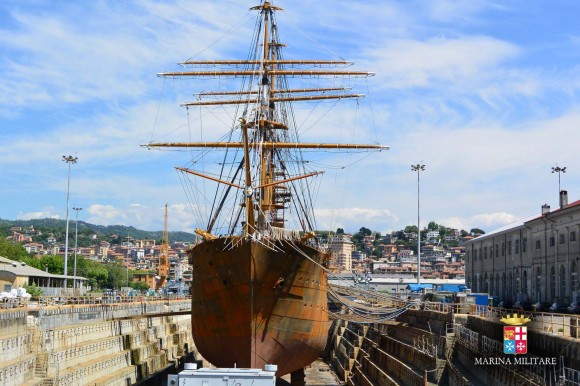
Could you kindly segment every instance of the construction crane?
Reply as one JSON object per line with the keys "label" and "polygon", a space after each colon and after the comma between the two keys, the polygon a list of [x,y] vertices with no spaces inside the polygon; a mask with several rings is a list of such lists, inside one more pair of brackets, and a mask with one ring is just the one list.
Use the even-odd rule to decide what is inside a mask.
{"label": "construction crane", "polygon": [[158,274],[156,277],[156,292],[161,288],[165,286],[169,273],[170,266],[168,254],[169,247],[168,242],[168,223],[167,208],[167,204],[165,205],[164,226],[164,230],[162,242],[160,250],[158,268]]}

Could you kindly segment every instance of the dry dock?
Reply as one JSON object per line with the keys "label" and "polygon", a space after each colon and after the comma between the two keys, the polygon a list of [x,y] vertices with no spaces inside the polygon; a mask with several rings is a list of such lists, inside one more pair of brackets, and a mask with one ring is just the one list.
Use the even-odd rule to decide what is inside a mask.
{"label": "dry dock", "polygon": [[[560,384],[568,386],[580,386],[580,324],[578,315],[529,314],[531,320],[528,324],[528,355],[517,355],[518,363],[509,363],[515,356],[502,354],[503,326],[499,318],[508,311],[494,308],[469,309],[469,313],[456,313],[453,304],[437,307],[407,310],[395,320],[361,324],[355,320],[348,321],[348,315],[333,321],[324,355],[305,370],[305,385],[312,386],[349,385],[356,386],[393,385],[446,385],[459,386],[493,384],[498,385],[537,385]],[[59,385],[91,385],[124,386],[142,384],[164,385],[164,373],[187,359],[201,361],[191,337],[189,310],[190,299],[178,300],[161,300],[107,304],[68,305],[6,309],[0,310],[0,385],[54,386]],[[290,385],[290,377],[286,376],[276,382],[278,386]]]}

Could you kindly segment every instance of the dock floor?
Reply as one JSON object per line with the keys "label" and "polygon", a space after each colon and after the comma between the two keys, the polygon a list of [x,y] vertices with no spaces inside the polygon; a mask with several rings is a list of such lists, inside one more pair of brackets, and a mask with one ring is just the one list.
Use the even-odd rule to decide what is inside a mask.
{"label": "dock floor", "polygon": [[[330,369],[329,365],[325,363],[320,359],[318,359],[305,369],[305,381],[307,386],[336,386],[341,385],[333,371]],[[290,386],[290,374],[278,379],[275,386]]]}

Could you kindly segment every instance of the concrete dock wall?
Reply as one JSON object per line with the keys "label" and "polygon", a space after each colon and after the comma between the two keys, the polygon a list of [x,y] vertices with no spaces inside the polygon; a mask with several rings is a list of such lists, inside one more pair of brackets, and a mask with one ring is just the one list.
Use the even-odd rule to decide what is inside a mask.
{"label": "concrete dock wall", "polygon": [[69,306],[54,306],[31,310],[1,310],[0,315],[0,353],[2,360],[0,367],[0,385],[24,385],[28,386],[71,385],[127,386],[147,378],[171,365],[177,364],[182,358],[201,359],[197,353],[191,336],[189,315],[169,315],[173,311],[185,311],[190,309],[190,300],[164,301],[159,302]]}

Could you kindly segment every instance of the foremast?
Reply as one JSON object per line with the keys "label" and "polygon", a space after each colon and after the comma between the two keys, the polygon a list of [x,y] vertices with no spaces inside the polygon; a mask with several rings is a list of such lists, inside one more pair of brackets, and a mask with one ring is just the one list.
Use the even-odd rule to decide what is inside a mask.
{"label": "foremast", "polygon": [[[183,103],[183,107],[244,104],[256,106],[248,116],[247,109],[240,120],[241,142],[206,142],[150,143],[146,147],[163,147],[243,149],[244,185],[221,179],[183,168],[176,169],[243,190],[244,194],[245,220],[242,233],[246,236],[272,228],[285,228],[284,211],[291,195],[286,184],[293,181],[317,175],[323,172],[304,173],[290,177],[280,153],[289,149],[372,149],[379,150],[388,149],[387,146],[373,145],[302,143],[289,140],[288,112],[277,113],[277,105],[284,105],[290,102],[333,99],[362,98],[363,94],[348,94],[345,87],[291,89],[283,88],[285,77],[323,77],[332,76],[367,77],[375,74],[361,71],[321,69],[328,66],[348,66],[353,63],[345,61],[301,60],[282,60],[280,50],[284,45],[278,42],[274,21],[274,12],[283,9],[265,1],[260,5],[250,9],[260,11],[263,24],[262,57],[248,60],[186,61],[181,65],[194,67],[207,66],[244,67],[240,70],[198,71],[168,72],[157,74],[162,77],[247,77],[257,79],[258,89],[227,92],[206,92],[197,94],[199,100]],[[231,100],[201,100],[207,96],[235,95],[239,98]],[[204,238],[212,238],[212,222],[206,231],[196,230]],[[258,162],[256,175],[252,180],[253,161]],[[301,221],[302,231],[312,230],[307,223]],[[316,70],[300,68],[307,65],[321,68]],[[254,159],[251,155],[252,151],[257,155]],[[279,76],[281,80],[277,90]]]}

